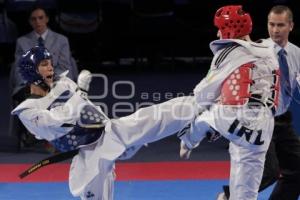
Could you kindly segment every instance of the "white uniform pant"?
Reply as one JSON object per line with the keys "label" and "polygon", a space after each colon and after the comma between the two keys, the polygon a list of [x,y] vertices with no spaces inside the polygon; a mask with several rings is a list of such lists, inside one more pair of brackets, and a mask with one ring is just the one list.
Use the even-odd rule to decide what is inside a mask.
{"label": "white uniform pant", "polygon": [[214,105],[208,110],[199,115],[191,125],[190,132],[186,132],[181,138],[186,145],[190,148],[196,148],[206,135],[207,130],[211,127],[213,128],[230,141],[230,151],[229,151],[231,160],[230,181],[230,200],[257,200],[258,191],[263,172],[263,168],[265,159],[265,155],[271,140],[274,126],[274,119],[269,109],[264,107],[248,108],[247,106],[241,107],[237,107],[218,105]]}
{"label": "white uniform pant", "polygon": [[258,191],[261,181],[263,173],[265,159],[266,151],[254,151],[244,147],[238,146],[231,142],[229,147],[230,159],[230,183],[229,181],[230,189],[230,200],[252,200],[257,199]]}
{"label": "white uniform pant", "polygon": [[[159,104],[140,109],[133,114],[119,119],[112,120],[105,126],[105,133],[96,144],[90,145],[81,149],[79,154],[73,158],[70,173],[69,185],[71,192],[74,196],[80,196],[82,200],[113,200],[114,164],[121,155],[123,159],[131,156],[144,144],[156,141],[176,133],[192,122],[198,114],[198,110],[194,101],[194,97],[188,97],[183,97],[175,98],[164,103]],[[128,155],[123,156],[128,153]]]}

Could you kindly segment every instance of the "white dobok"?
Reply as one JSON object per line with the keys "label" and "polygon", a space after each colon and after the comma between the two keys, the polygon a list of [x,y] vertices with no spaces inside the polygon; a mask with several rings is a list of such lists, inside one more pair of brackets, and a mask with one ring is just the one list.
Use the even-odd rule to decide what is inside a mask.
{"label": "white dobok", "polygon": [[208,129],[213,128],[230,141],[230,148],[229,150],[231,159],[230,182],[230,187],[231,193],[230,199],[235,200],[252,200],[257,199],[258,190],[262,176],[266,151],[267,151],[272,136],[274,124],[274,115],[278,114],[276,110],[278,102],[280,73],[278,63],[271,43],[263,39],[260,43],[249,42],[233,39],[213,41],[210,46],[214,54],[209,73],[194,89],[195,98],[198,105],[207,108],[196,119],[191,125],[190,129],[186,130],[181,133],[181,138],[185,145],[190,149],[197,147],[201,141],[206,135]]}
{"label": "white dobok", "polygon": [[195,117],[198,113],[193,97],[179,97],[163,103],[140,109],[131,115],[117,119],[108,119],[100,108],[91,103],[77,88],[76,84],[65,76],[61,76],[59,80],[55,82],[53,87],[47,96],[38,98],[34,96],[26,100],[13,110],[11,114],[17,114],[27,129],[39,139],[45,139],[49,141],[57,148],[62,151],[68,151],[79,148],[79,153],[73,158],[70,170],[69,179],[69,185],[71,193],[75,196],[79,196],[84,200],[96,199],[107,200],[113,200],[114,178],[114,168],[115,160],[120,159],[128,159],[138,151],[144,144],[156,141],[175,133],[179,131],[189,124]]}

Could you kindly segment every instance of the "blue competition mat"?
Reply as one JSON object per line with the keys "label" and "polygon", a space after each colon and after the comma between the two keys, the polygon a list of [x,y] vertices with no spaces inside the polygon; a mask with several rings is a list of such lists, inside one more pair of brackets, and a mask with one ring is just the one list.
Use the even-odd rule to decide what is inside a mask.
{"label": "blue competition mat", "polygon": [[[215,200],[223,185],[229,182],[226,180],[189,180],[187,181],[117,181],[115,191],[115,200],[187,200]],[[74,200],[78,199],[71,196],[69,192],[68,185],[66,182],[62,183],[57,183],[54,182],[50,183],[0,183],[0,199],[3,200]],[[271,187],[259,194],[258,200],[267,200],[272,188]]]}

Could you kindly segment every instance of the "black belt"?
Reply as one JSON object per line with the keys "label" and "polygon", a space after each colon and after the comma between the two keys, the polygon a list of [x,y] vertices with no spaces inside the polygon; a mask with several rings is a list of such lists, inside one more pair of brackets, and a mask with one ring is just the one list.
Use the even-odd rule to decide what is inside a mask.
{"label": "black belt", "polygon": [[55,155],[42,160],[33,165],[29,168],[20,174],[19,176],[21,179],[31,174],[41,168],[48,165],[59,162],[66,160],[70,158],[71,158],[77,154],[79,150],[77,148],[76,150],[65,152],[58,154]]}

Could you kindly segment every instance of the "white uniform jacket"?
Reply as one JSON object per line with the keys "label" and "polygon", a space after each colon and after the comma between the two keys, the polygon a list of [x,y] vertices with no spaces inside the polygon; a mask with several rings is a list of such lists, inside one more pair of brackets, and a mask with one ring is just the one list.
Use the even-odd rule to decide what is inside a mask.
{"label": "white uniform jacket", "polygon": [[[204,121],[221,133],[225,137],[237,145],[241,145],[247,148],[259,150],[267,150],[272,135],[273,127],[273,117],[276,113],[276,109],[273,105],[273,114],[267,105],[272,97],[274,91],[272,91],[274,75],[274,71],[278,71],[279,67],[277,59],[274,53],[272,42],[263,39],[261,43],[248,42],[240,40],[230,39],[226,40],[219,40],[213,41],[210,45],[211,49],[215,55],[212,62],[209,72],[205,78],[195,87],[194,91],[197,104],[208,107],[208,110],[201,114],[196,121],[200,122]],[[251,107],[247,103],[243,105],[222,105],[220,99],[223,83],[228,80],[233,72],[246,63],[253,63],[255,67],[251,70],[251,77],[253,81],[250,88],[250,93],[256,95],[260,96],[259,102],[265,106],[255,107]]]}
{"label": "white uniform jacket", "polygon": [[27,99],[15,108],[12,112],[12,114],[17,114],[20,119],[27,129],[38,139],[44,139],[51,142],[68,134],[76,127],[87,127],[89,124],[83,124],[85,116],[82,111],[87,106],[94,108],[98,113],[100,119],[94,118],[102,123],[106,122],[108,119],[101,110],[101,108],[94,105],[87,99],[82,97],[81,91],[76,92],[77,86],[73,81],[66,77],[64,72],[56,83],[55,81],[49,94],[43,97],[35,97],[33,96]]}

